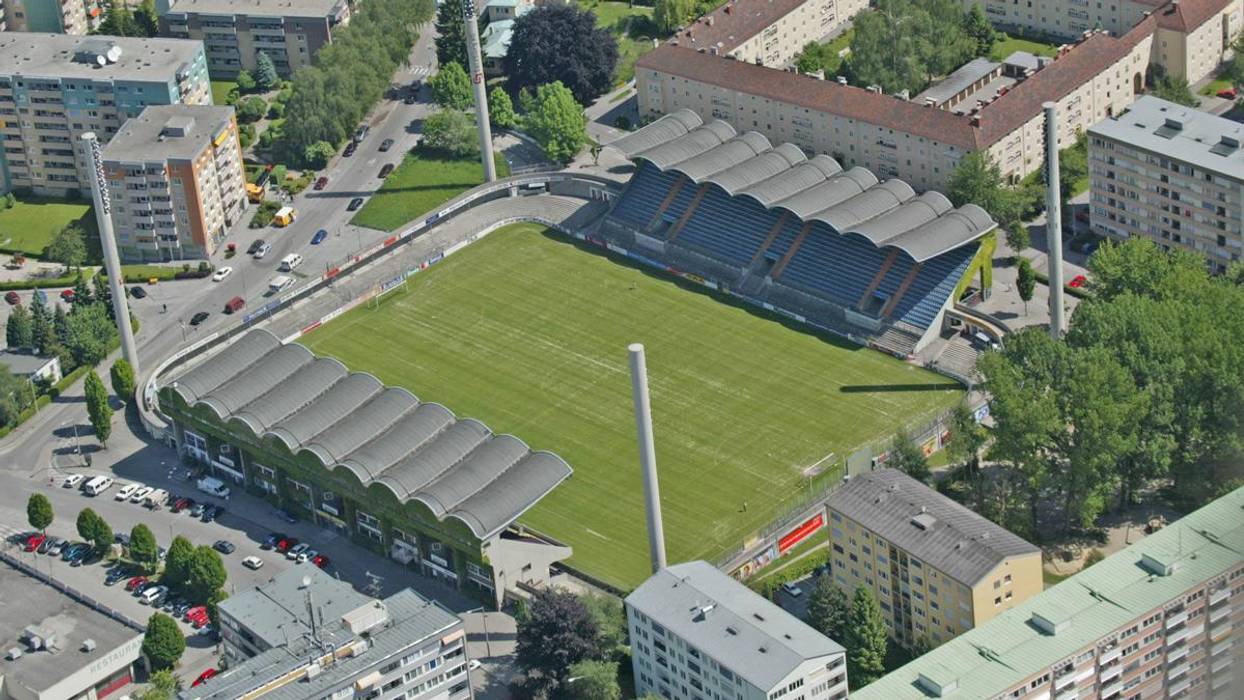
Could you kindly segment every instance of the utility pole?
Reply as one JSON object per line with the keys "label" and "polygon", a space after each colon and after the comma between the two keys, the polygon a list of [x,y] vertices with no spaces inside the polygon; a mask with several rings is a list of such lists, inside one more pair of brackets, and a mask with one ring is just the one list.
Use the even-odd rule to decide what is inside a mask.
{"label": "utility pole", "polygon": [[496,168],[493,158],[492,137],[490,128],[486,88],[482,66],[482,61],[476,9],[474,0],[463,0],[463,16],[467,45],[467,51],[474,94],[482,160],[486,182],[494,182],[497,178]]}
{"label": "utility pole", "polygon": [[131,366],[136,377],[141,372],[133,335],[123,279],[111,216],[110,196],[108,190],[108,184],[103,165],[101,148],[94,132],[85,132],[80,138],[84,146],[85,155],[95,176],[90,178],[94,205],[113,305],[115,318],[120,338],[123,357]]}

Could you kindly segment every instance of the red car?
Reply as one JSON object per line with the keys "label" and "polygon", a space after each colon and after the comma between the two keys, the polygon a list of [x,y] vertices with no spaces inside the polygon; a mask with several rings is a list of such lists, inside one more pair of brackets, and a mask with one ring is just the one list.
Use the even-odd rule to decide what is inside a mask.
{"label": "red car", "polygon": [[298,539],[290,537],[288,538],[283,538],[277,541],[276,548],[277,552],[285,553],[290,549],[298,544]]}
{"label": "red car", "polygon": [[1069,282],[1068,286],[1072,288],[1082,288],[1087,281],[1085,275],[1078,275]]}
{"label": "red car", "polygon": [[196,678],[192,683],[191,687],[196,687],[213,677],[219,673],[218,669],[214,668],[208,668],[198,676]]}
{"label": "red car", "polygon": [[328,178],[325,176],[321,176],[315,181],[313,188],[315,190],[324,190],[328,183]]}
{"label": "red car", "polygon": [[1216,93],[1217,97],[1227,99],[1235,99],[1237,95],[1235,88],[1225,88],[1227,89],[1220,90]]}
{"label": "red car", "polygon": [[16,291],[10,291],[5,295],[5,299],[8,304],[13,305],[18,305],[20,302],[20,297]]}
{"label": "red car", "polygon": [[132,592],[147,584],[148,580],[146,576],[136,576],[128,581],[125,588],[128,591]]}
{"label": "red car", "polygon": [[210,620],[206,612],[195,617],[189,621],[192,627],[197,630],[209,624]]}
{"label": "red car", "polygon": [[330,561],[328,557],[322,554],[318,554],[310,560],[316,566],[322,569],[326,568]]}
{"label": "red car", "polygon": [[63,301],[72,303],[74,301],[75,295],[74,291],[71,289],[66,289],[61,292],[60,297]]}
{"label": "red car", "polygon": [[188,622],[201,618],[206,620],[207,616],[207,610],[205,606],[196,606],[187,610],[183,618]]}
{"label": "red car", "polygon": [[29,536],[26,540],[24,548],[24,551],[29,552],[35,552],[46,539],[46,535],[40,533],[36,533]]}
{"label": "red car", "polygon": [[192,508],[194,504],[194,500],[183,497],[176,501],[171,509],[173,513],[178,513],[184,510]]}

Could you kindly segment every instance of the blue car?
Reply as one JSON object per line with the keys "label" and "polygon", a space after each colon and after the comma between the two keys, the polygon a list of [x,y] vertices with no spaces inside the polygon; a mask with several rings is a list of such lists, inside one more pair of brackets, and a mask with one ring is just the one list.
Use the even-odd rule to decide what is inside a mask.
{"label": "blue car", "polygon": [[311,245],[317,245],[321,243],[328,236],[328,232],[323,229],[316,231],[311,241]]}

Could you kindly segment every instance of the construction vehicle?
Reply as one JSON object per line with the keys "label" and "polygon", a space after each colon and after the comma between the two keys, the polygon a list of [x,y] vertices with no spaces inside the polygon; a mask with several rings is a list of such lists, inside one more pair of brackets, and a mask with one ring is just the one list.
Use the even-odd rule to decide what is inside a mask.
{"label": "construction vehicle", "polygon": [[293,222],[296,216],[296,210],[290,206],[285,206],[278,210],[275,215],[273,220],[273,224],[278,227],[283,227],[287,226]]}

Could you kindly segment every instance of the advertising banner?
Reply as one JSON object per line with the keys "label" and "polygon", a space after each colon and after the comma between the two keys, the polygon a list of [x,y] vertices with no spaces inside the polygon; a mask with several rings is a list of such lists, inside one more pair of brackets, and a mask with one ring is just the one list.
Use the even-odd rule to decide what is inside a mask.
{"label": "advertising banner", "polygon": [[789,549],[804,540],[809,536],[824,526],[824,513],[818,513],[817,515],[809,519],[788,533],[779,540],[777,544],[777,549],[779,554],[785,553]]}

